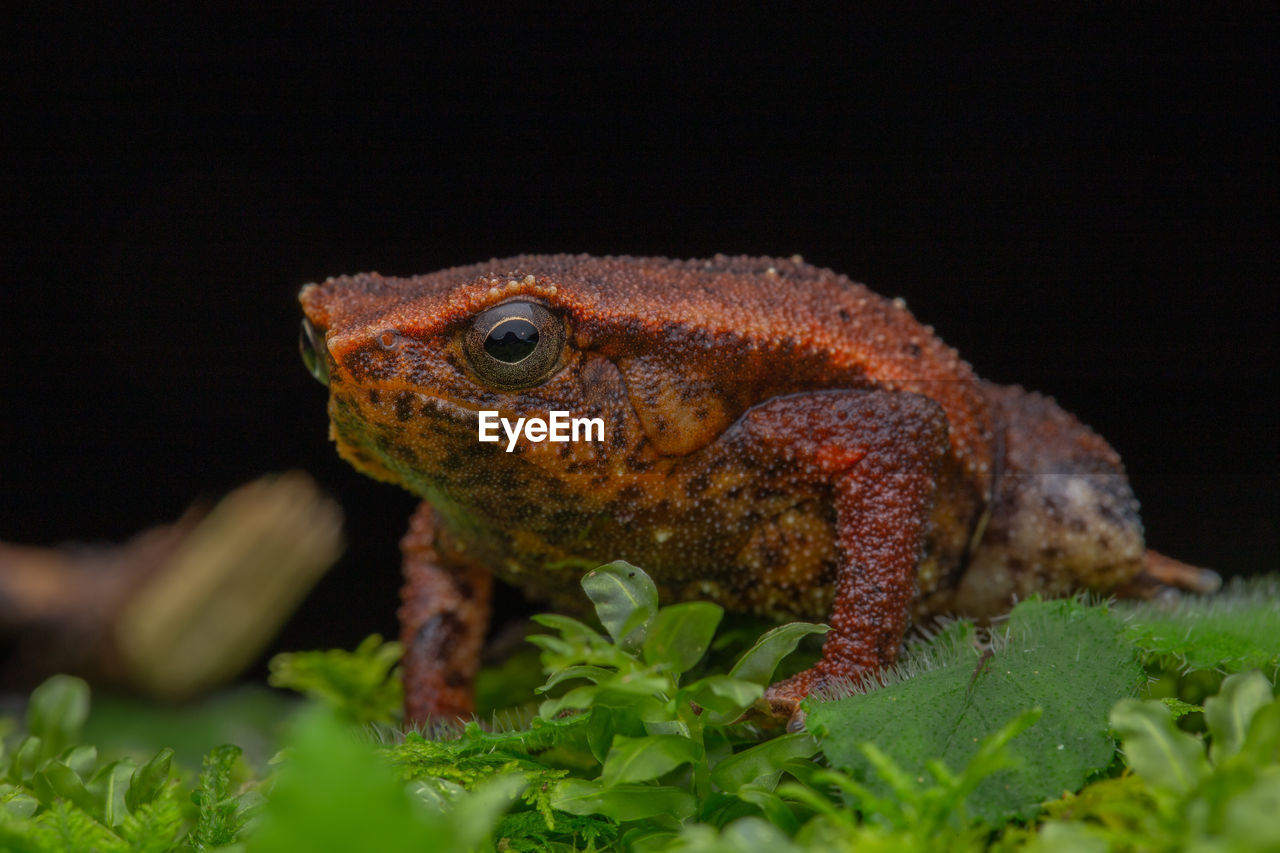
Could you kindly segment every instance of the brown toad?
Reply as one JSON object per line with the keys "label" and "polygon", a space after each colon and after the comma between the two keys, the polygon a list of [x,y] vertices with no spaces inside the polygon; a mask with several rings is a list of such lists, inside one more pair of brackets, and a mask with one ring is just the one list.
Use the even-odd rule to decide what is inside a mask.
{"label": "brown toad", "polygon": [[[340,277],[303,288],[304,356],[330,391],[331,434],[343,458],[373,477],[402,485],[424,499],[402,544],[406,579],[402,617],[408,718],[468,713],[494,575],[553,605],[575,606],[582,571],[620,557],[646,569],[666,601],[703,597],[733,610],[830,622],[821,662],[767,692],[774,712],[787,713],[805,693],[832,679],[873,671],[895,660],[909,621],[945,612],[991,617],[1019,597],[1085,589],[1104,594],[1154,581],[1210,589],[1217,577],[1145,551],[1138,509],[1116,452],[1047,397],[985,382],[898,301],[887,300],[842,276],[792,259],[725,257],[691,260],[579,256],[518,256],[412,278]],[[511,422],[558,412],[603,422],[603,441],[568,441],[479,441],[480,411],[495,411]]]}

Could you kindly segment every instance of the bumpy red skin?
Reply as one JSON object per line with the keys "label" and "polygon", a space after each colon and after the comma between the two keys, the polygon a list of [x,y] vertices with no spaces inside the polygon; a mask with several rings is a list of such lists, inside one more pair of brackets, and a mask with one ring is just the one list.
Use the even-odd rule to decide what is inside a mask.
{"label": "bumpy red skin", "polygon": [[[1045,398],[987,384],[904,308],[841,276],[791,259],[717,257],[700,261],[524,255],[402,280],[367,274],[307,286],[300,297],[309,321],[325,333],[329,359],[331,433],[344,457],[371,476],[401,484],[426,499],[404,544],[407,581],[402,612],[409,718],[465,715],[488,616],[489,578],[494,574],[560,607],[581,606],[577,579],[586,568],[621,557],[651,573],[664,600],[706,597],[734,610],[831,621],[821,663],[768,692],[774,711],[787,714],[804,694],[834,679],[855,677],[894,662],[910,618],[957,610],[989,616],[1029,589],[1110,591],[1130,581],[1142,569],[1142,529],[1118,459],[1107,444]],[[478,312],[511,299],[540,302],[564,321],[567,340],[554,373],[537,386],[513,392],[490,387],[470,368],[461,340]],[[605,420],[605,443],[521,444],[516,452],[477,440],[476,410],[494,408],[510,419],[561,410]]]}

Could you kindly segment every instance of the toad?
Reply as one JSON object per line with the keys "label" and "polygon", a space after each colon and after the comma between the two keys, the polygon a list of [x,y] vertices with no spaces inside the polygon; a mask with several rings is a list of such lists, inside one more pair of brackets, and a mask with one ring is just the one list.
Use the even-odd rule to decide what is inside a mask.
{"label": "toad", "polygon": [[[402,542],[405,580],[401,613],[408,720],[464,716],[472,710],[472,684],[487,627],[495,576],[552,606],[581,610],[577,579],[588,568],[620,558],[647,570],[665,602],[694,598],[777,619],[810,618],[831,624],[817,665],[770,687],[764,701],[774,714],[789,715],[809,691],[893,664],[910,623],[947,612],[989,619],[1021,597],[1087,590],[1102,595],[1166,585],[1207,592],[1217,576],[1145,550],[1137,503],[1115,450],[1044,395],[985,382],[903,304],[803,260],[718,256],[703,260],[555,255],[512,257],[405,279],[366,273],[303,287],[303,359],[329,390],[330,434],[343,458],[371,477],[403,486],[423,499]],[[604,426],[599,440],[551,441],[527,431],[509,442],[480,440],[480,421],[548,420],[552,412]]]}

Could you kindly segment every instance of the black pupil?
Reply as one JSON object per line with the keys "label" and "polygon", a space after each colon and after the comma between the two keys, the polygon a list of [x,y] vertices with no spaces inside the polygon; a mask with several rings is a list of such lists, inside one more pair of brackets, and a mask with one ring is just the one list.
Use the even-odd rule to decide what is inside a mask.
{"label": "black pupil", "polygon": [[502,362],[514,364],[529,356],[536,348],[539,338],[538,328],[531,322],[522,318],[513,318],[497,325],[489,332],[484,344],[485,351],[494,358]]}

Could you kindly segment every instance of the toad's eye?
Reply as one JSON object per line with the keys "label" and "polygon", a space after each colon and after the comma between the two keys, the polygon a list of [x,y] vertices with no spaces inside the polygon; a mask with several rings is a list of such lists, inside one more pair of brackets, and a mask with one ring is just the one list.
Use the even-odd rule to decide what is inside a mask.
{"label": "toad's eye", "polygon": [[534,302],[514,301],[492,307],[477,315],[462,341],[470,366],[487,383],[500,389],[519,389],[533,386],[544,380],[558,365],[565,340],[564,327],[559,318],[542,305]]}
{"label": "toad's eye", "polygon": [[328,355],[324,334],[307,320],[303,319],[301,329],[299,344],[300,353],[304,364],[313,377],[322,384],[328,386],[329,382]]}

